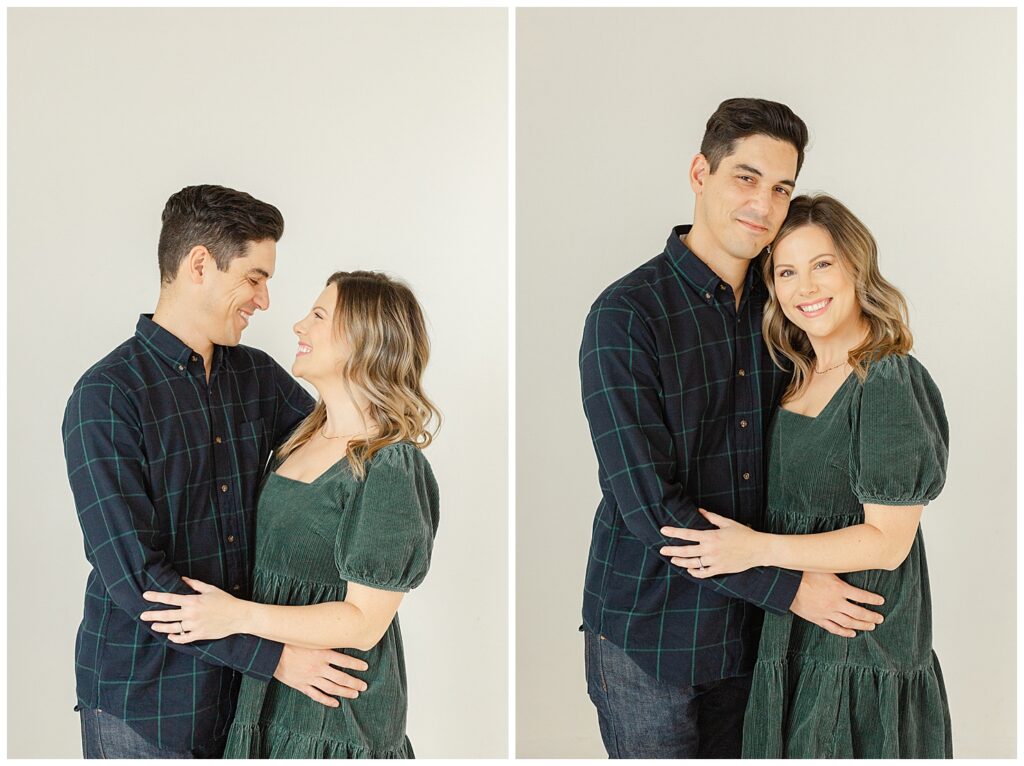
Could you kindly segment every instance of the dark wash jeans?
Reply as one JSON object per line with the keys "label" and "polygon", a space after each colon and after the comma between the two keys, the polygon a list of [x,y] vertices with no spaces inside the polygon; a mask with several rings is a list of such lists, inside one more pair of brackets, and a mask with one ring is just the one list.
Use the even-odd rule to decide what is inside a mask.
{"label": "dark wash jeans", "polygon": [[126,723],[117,717],[98,709],[79,708],[81,722],[83,757],[89,759],[131,758],[136,759],[174,759],[221,758],[226,740],[222,739],[208,748],[198,749],[195,753],[161,749],[133,729]]}
{"label": "dark wash jeans", "polygon": [[643,670],[618,647],[596,634],[585,632],[585,656],[588,693],[597,710],[602,738],[610,758],[740,758],[744,715],[752,679],[750,674],[692,686],[673,685],[658,681]]}

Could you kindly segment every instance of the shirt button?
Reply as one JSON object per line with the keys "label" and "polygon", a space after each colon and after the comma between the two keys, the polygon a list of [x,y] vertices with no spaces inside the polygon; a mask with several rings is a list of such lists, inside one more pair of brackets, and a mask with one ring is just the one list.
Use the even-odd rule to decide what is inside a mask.
{"label": "shirt button", "polygon": [[742,474],[742,478],[745,480],[749,480],[750,478],[750,474],[749,472],[745,472]]}
{"label": "shirt button", "polygon": [[220,444],[222,443],[222,440],[220,436],[215,436],[215,443]]}
{"label": "shirt button", "polygon": [[704,295],[705,300],[710,300],[711,298],[711,294],[707,292]]}
{"label": "shirt button", "polygon": [[720,291],[724,291],[726,290],[726,286],[724,283],[720,283],[718,287],[718,288]]}
{"label": "shirt button", "polygon": [[226,493],[228,490],[228,485],[224,484],[222,484],[220,488],[222,492],[222,493]]}
{"label": "shirt button", "polygon": [[741,367],[738,371],[738,375],[741,377],[744,377],[745,375],[746,374],[744,369],[742,368]]}
{"label": "shirt button", "polygon": [[234,535],[228,535],[226,539],[228,543],[232,543],[236,540],[235,539]]}
{"label": "shirt button", "polygon": [[748,425],[748,421],[744,420],[740,420],[740,427],[745,429]]}
{"label": "shirt button", "polygon": [[184,371],[184,366],[180,365],[178,365],[177,369],[180,371]]}
{"label": "shirt button", "polygon": [[198,357],[194,355],[191,358],[192,363],[193,362],[197,362],[198,361]]}
{"label": "shirt button", "polygon": [[231,590],[236,592],[240,590],[240,585],[236,584],[232,586]]}

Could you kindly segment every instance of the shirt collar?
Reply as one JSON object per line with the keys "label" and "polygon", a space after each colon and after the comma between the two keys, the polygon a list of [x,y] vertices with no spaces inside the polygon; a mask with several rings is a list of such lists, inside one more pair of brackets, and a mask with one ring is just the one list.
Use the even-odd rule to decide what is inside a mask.
{"label": "shirt collar", "polygon": [[[144,345],[153,351],[179,374],[186,375],[203,368],[203,361],[201,356],[168,330],[153,321],[153,314],[141,314],[136,327],[136,335]],[[210,373],[217,370],[222,356],[222,347],[214,344],[214,355]]]}
{"label": "shirt collar", "polygon": [[[673,228],[667,241],[665,252],[674,267],[705,303],[712,304],[719,295],[726,292],[729,285],[683,243],[682,238],[692,229],[692,225],[678,225]],[[762,293],[765,289],[760,273],[762,255],[758,255],[751,263],[746,275],[743,296]],[[724,285],[726,289],[719,289]]]}

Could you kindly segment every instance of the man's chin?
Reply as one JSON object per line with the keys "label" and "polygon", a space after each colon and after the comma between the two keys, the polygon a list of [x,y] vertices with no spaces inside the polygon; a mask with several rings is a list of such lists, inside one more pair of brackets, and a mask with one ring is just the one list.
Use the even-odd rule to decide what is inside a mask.
{"label": "man's chin", "polygon": [[730,252],[733,257],[742,260],[752,261],[753,260],[764,251],[764,247],[756,250],[748,247],[743,248],[736,248]]}
{"label": "man's chin", "polygon": [[234,332],[214,341],[218,345],[229,347],[233,347],[239,345],[242,339],[242,332]]}

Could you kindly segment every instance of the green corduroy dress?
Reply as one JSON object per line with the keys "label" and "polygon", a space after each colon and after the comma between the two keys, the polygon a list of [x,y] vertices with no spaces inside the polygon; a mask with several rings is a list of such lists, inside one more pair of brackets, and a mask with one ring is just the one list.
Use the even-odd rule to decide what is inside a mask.
{"label": "green corduroy dress", "polygon": [[[743,758],[952,758],[952,744],[949,711],[940,667],[932,646],[931,603],[923,537],[919,527],[908,558],[894,571],[872,570],[840,575],[847,583],[883,595],[886,605],[873,608],[886,618],[874,631],[859,632],[853,640],[838,636],[792,615],[766,615],[745,719]],[[948,443],[948,428],[940,394],[924,367],[911,356],[891,356],[872,363],[863,385],[852,373],[817,418],[778,409],[769,432],[767,531],[783,534],[821,533],[863,523],[865,503],[893,506],[923,505],[938,495],[944,483]]]}
{"label": "green corduroy dress", "polygon": [[[426,574],[438,521],[438,489],[429,465],[420,450],[405,442],[383,448],[371,459],[364,481],[355,479],[345,458],[308,484],[269,473],[258,504],[253,601],[278,605],[304,605],[344,600],[348,582],[391,591],[407,591],[419,584]],[[274,679],[267,683],[243,677],[236,713],[227,742],[224,758],[412,758],[414,753],[405,732],[407,701],[406,673],[399,622],[397,614],[378,645],[366,652],[344,649],[345,653],[366,660],[369,670],[356,674],[369,685],[356,700],[341,699],[339,708],[328,708]]]}

